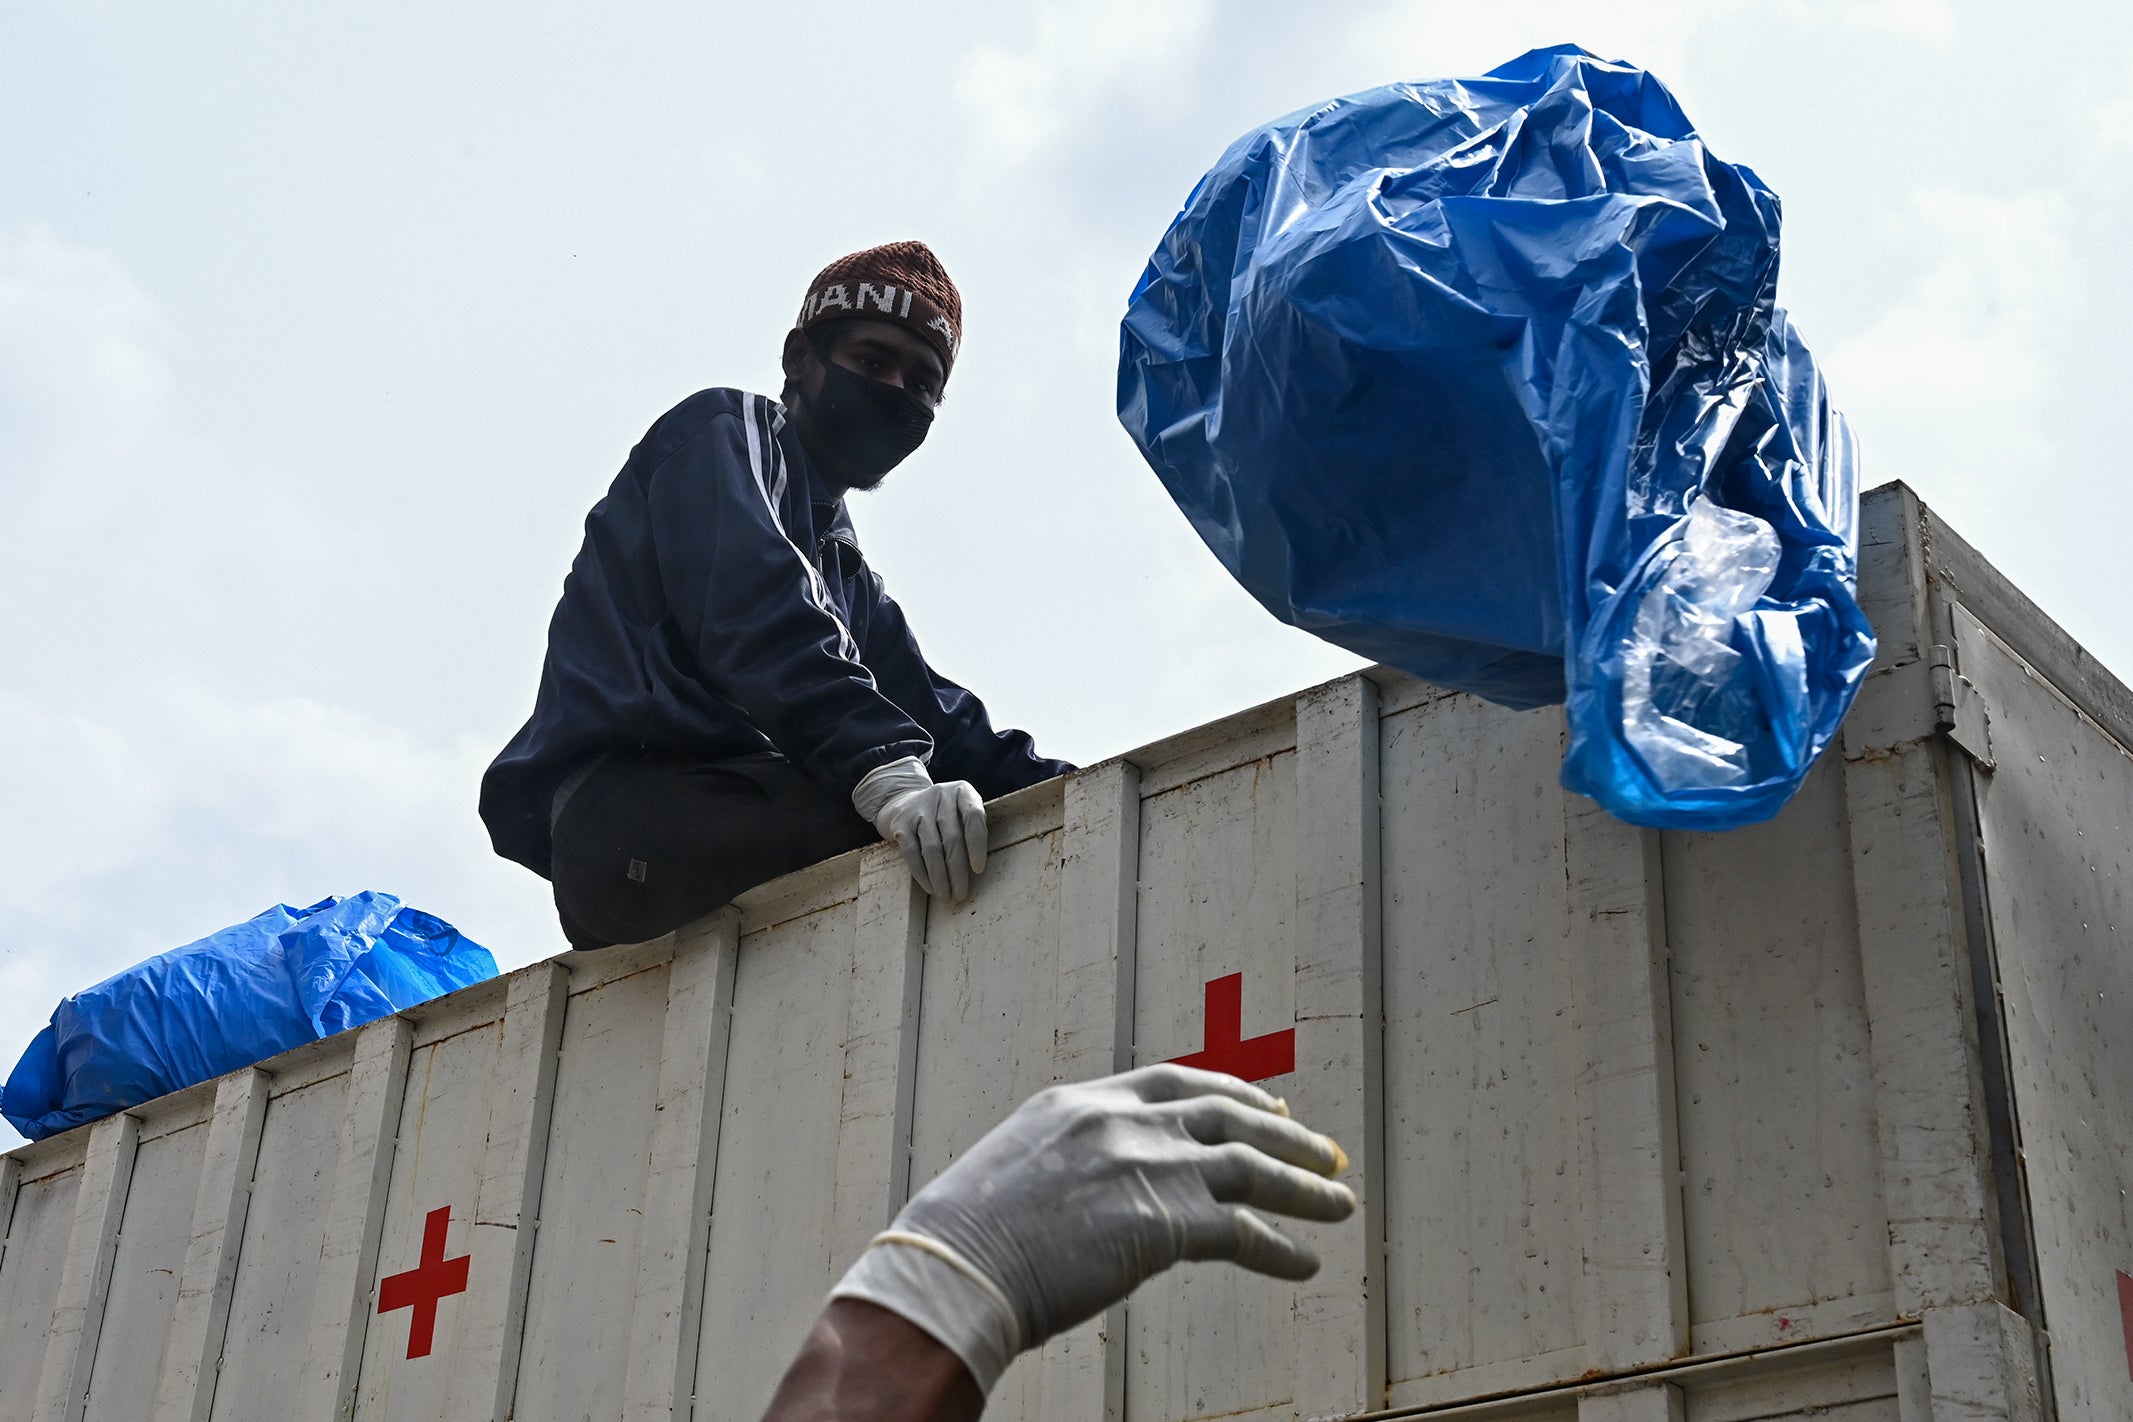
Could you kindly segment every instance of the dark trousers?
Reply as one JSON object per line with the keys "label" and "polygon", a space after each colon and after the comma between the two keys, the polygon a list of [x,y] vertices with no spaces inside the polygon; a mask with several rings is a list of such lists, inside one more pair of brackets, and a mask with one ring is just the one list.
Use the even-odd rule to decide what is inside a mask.
{"label": "dark trousers", "polygon": [[718,762],[616,753],[602,760],[560,795],[553,822],[551,876],[561,926],[574,947],[583,949],[650,940],[714,911],[748,889],[807,865],[874,841],[879,835],[852,807],[848,798],[809,778],[780,756],[768,754]]}

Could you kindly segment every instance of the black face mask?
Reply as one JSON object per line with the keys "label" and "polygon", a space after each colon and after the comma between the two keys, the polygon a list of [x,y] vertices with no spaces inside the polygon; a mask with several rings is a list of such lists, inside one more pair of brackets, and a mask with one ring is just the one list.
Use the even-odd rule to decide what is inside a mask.
{"label": "black face mask", "polygon": [[809,401],[813,434],[858,477],[853,487],[870,490],[925,440],[934,416],[928,403],[896,386],[870,379],[826,359],[821,362],[825,373],[820,398]]}

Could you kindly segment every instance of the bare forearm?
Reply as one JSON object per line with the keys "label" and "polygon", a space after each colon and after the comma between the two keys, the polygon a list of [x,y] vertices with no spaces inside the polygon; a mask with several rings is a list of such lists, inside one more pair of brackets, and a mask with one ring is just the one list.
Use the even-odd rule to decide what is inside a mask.
{"label": "bare forearm", "polygon": [[828,1304],[781,1383],[762,1422],[976,1422],[985,1403],[974,1379],[956,1355],[899,1315],[860,1300],[840,1299]]}

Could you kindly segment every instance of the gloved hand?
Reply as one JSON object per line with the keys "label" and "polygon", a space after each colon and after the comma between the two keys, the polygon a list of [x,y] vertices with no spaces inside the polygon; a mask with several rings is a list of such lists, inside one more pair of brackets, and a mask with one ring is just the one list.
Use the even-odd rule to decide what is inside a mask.
{"label": "gloved hand", "polygon": [[932,895],[960,902],[968,897],[972,875],[983,872],[987,856],[987,826],[983,802],[969,782],[955,781],[936,785],[921,761],[908,757],[873,770],[862,779],[851,795],[856,810],[902,851],[914,879]]}
{"label": "gloved hand", "polygon": [[1054,1086],[1032,1097],[910,1200],[888,1231],[876,1237],[831,1295],[868,1301],[902,1315],[958,1354],[986,1393],[1016,1355],[1120,1301],[1141,1282],[1181,1261],[1225,1259],[1276,1278],[1301,1280],[1317,1272],[1317,1255],[1243,1206],[1322,1221],[1343,1220],[1356,1206],[1351,1190],[1331,1179],[1348,1165],[1339,1145],[1288,1118],[1285,1103],[1234,1077],[1165,1064],[1081,1084]]}

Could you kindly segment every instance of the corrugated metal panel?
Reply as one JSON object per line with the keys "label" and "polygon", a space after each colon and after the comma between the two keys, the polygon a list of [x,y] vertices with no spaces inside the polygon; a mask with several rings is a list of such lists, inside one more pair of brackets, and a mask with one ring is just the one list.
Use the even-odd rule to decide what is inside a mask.
{"label": "corrugated metal panel", "polygon": [[1467,697],[1442,697],[1385,719],[1381,728],[1384,799],[1386,1064],[1389,1370],[1398,1398],[1415,1401],[1572,1378],[1584,1371],[1582,1177],[1576,1083],[1579,1070],[1564,833],[1565,796],[1553,779],[1562,751],[1561,719],[1551,714],[1515,714]]}
{"label": "corrugated metal panel", "polygon": [[[1240,1042],[1295,1028],[1296,947],[1293,934],[1296,873],[1295,754],[1286,750],[1211,773],[1145,799],[1142,803],[1134,1010],[1137,1065],[1197,1054],[1228,1033]],[[1127,1313],[1126,1415],[1167,1418],[1250,1417],[1288,1405],[1294,1393],[1294,1288],[1216,1266],[1187,1266],[1150,1283],[1134,1296]],[[1241,976],[1235,1013],[1209,1008],[1209,983]],[[1261,1083],[1279,1095],[1296,1095],[1290,1070],[1265,1074]],[[1269,1065],[1294,1062],[1294,1045]]]}
{"label": "corrugated metal panel", "polygon": [[[2120,915],[2133,763],[2075,709],[2123,700],[2069,644],[2039,643],[2084,679],[2072,704],[1974,622],[1942,632],[1950,583],[1930,516],[1899,488],[1868,501],[1864,592],[1883,633],[1883,658],[1834,755],[1775,823],[1726,836],[1661,835],[1622,826],[1556,787],[1563,725],[1374,672],[1247,712],[995,805],[993,865],[967,905],[929,904],[885,845],[800,871],[668,941],[557,959],[0,1160],[0,1418],[728,1418],[758,1413],[830,1284],[908,1194],[1035,1088],[1185,1055],[1256,1076],[1350,1146],[1363,1218],[1313,1233],[1327,1268],[1301,1288],[1212,1267],[1177,1272],[1009,1371],[988,1416],[1157,1422],[1426,1409],[1445,1418],[1658,1422],[2043,1416],[2034,1322],[2048,1325],[2060,1416],[2132,1416],[2115,1282],[2126,1240],[2128,1034],[2112,1031],[2129,961],[2110,947]],[[1999,966],[2015,1092],[1992,1094],[1996,1009],[1972,994]],[[2026,607],[1965,551],[1964,585],[2001,610]],[[1963,794],[1974,792],[1987,853],[1970,844]],[[2023,1297],[2032,1235],[2043,1300]],[[1968,769],[1989,735],[2000,768]]]}
{"label": "corrugated metal panel", "polygon": [[149,1358],[162,1362],[179,1293],[190,1238],[195,1196],[205,1170],[210,1124],[196,1120],[165,1134],[144,1138],[138,1146],[133,1177],[124,1208],[102,1326],[113,1340],[124,1340],[124,1346],[98,1347],[89,1380],[86,1415],[93,1422],[134,1422],[153,1415],[160,1367],[141,1366]]}
{"label": "corrugated metal panel", "polygon": [[[1061,970],[1070,964],[1061,954],[1063,826],[992,851],[985,878],[999,871],[1007,891],[994,895],[990,888],[959,906],[926,904],[926,926],[910,1140],[910,1177],[923,1182],[943,1169],[1027,1096],[1058,1079],[1051,1044],[1056,1041],[1062,1003]],[[1042,1418],[1046,1377],[1042,1359],[1031,1356],[1013,1366],[996,1389],[993,1413],[1005,1417]]]}
{"label": "corrugated metal panel", "polygon": [[655,966],[569,998],[563,1026],[552,1123],[540,1194],[541,1243],[532,1261],[514,1416],[528,1418],[582,1418],[610,1410],[625,1390],[641,1275],[653,1134],[660,1115],[657,1089],[670,971]]}
{"label": "corrugated metal panel", "polygon": [[2133,1417],[2133,1326],[2118,1277],[2133,1273],[2133,1116],[2126,1103],[2133,1086],[2133,758],[1962,608],[1953,618],[1962,675],[1972,679],[1988,710],[1993,771],[1975,777],[1993,939],[2009,1043],[2015,1099],[2058,1414],[2066,1422],[2096,1422]]}
{"label": "corrugated metal panel", "polygon": [[760,1411],[835,1279],[838,1165],[847,1027],[855,978],[856,866],[847,863],[839,885],[844,895],[823,908],[745,933],[740,942],[710,1232],[708,1281],[694,1387],[707,1417],[728,1406],[736,1417]]}
{"label": "corrugated metal panel", "polygon": [[1787,812],[1771,823],[1723,835],[1664,835],[1664,872],[1682,1158],[1691,1164],[1683,1188],[1695,1352],[1727,1352],[1844,1333],[1893,1316],[1887,1215],[1877,1158],[1869,1025],[1856,930],[1842,765],[1832,760],[1816,768]]}
{"label": "corrugated metal panel", "polygon": [[318,1263],[324,1243],[341,1119],[348,1097],[349,1076],[342,1072],[269,1097],[250,1188],[250,1201],[239,1228],[238,1268],[228,1309],[225,1335],[218,1350],[211,1339],[198,1380],[212,1405],[207,1415],[215,1419],[261,1418],[297,1395],[314,1320]]}

